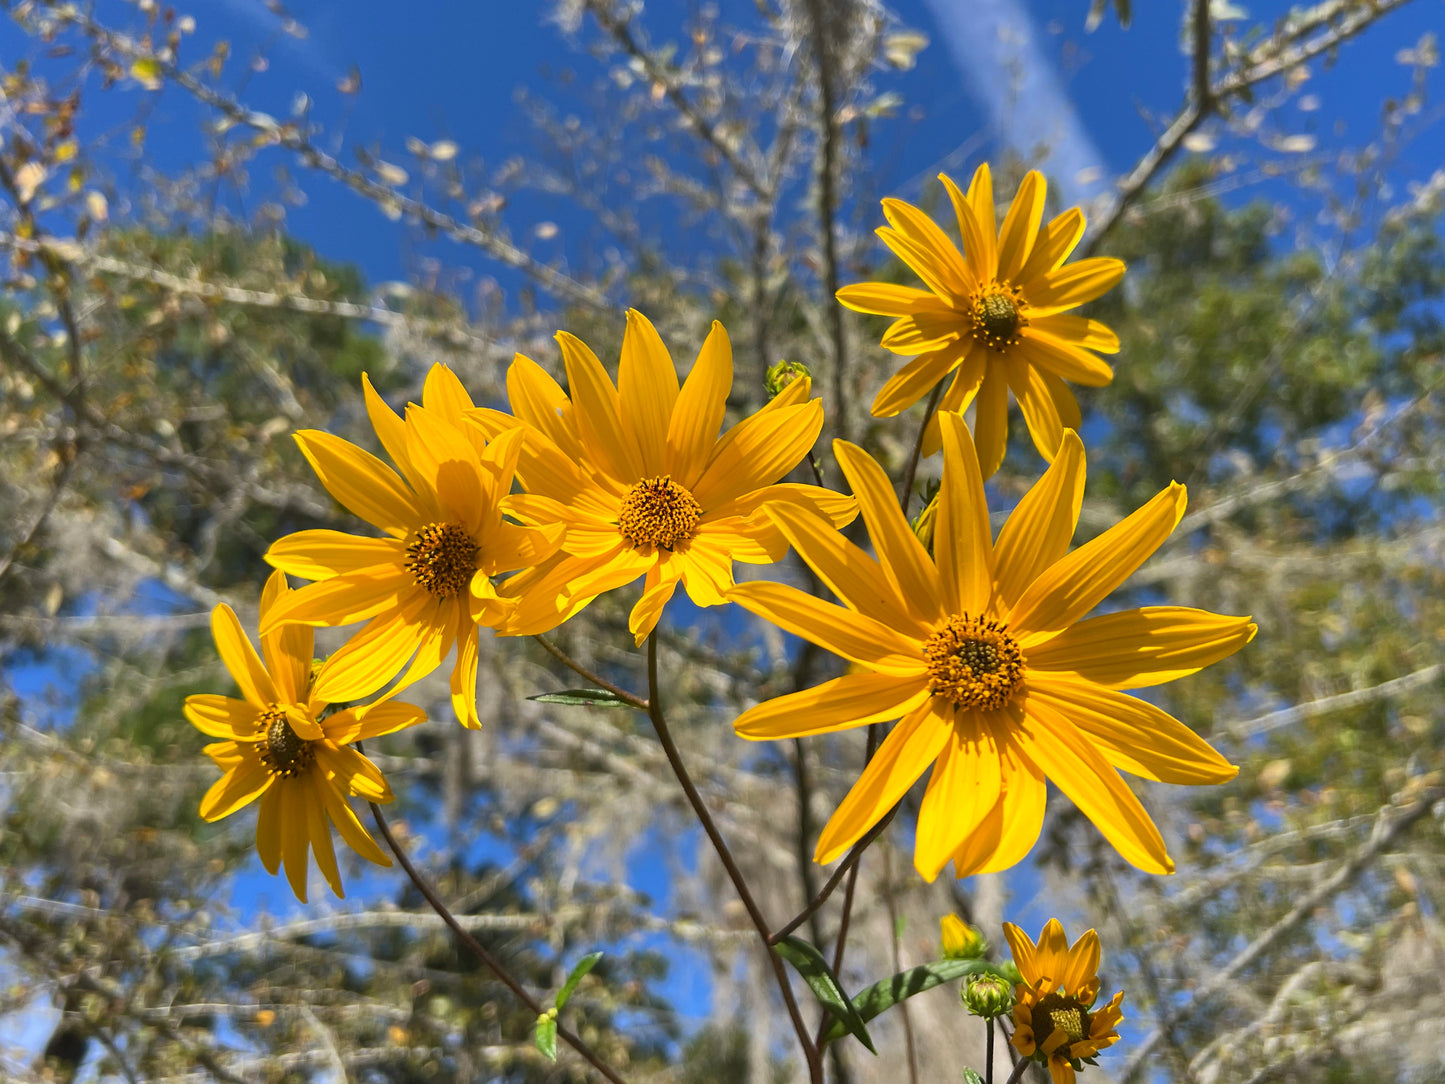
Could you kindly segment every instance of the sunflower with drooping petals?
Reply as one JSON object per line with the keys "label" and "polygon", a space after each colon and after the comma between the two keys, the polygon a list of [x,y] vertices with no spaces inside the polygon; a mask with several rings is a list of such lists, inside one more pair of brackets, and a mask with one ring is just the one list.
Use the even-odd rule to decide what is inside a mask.
{"label": "sunflower with drooping petals", "polygon": [[[333,682],[332,662],[321,664],[313,679],[313,630],[303,626],[285,626],[262,636],[262,662],[230,607],[222,603],[212,612],[212,631],[219,654],[241,691],[243,699],[207,694],[188,696],[183,709],[188,720],[205,735],[220,739],[204,749],[224,773],[203,798],[199,811],[208,822],[224,818],[256,799],[260,803],[255,845],[266,869],[274,874],[284,860],[287,879],[300,901],[307,901],[308,851],[338,898],[344,895],[330,832],[331,824],[358,854],[383,866],[392,864],[351,811],[349,795],[380,803],[393,801],[392,791],[378,769],[349,743],[397,731],[425,720],[425,712],[413,705],[392,701],[326,713],[330,700],[315,691],[323,685],[347,691]],[[292,593],[282,572],[269,577],[261,599],[262,620]]]}
{"label": "sunflower with drooping petals", "polygon": [[[1066,428],[1078,429],[1081,415],[1076,399],[1064,382],[1100,387],[1112,381],[1112,368],[1097,355],[1118,353],[1120,340],[1107,325],[1066,312],[1103,294],[1120,280],[1126,267],[1119,259],[1095,257],[1064,265],[1083,235],[1085,220],[1079,208],[1071,208],[1040,229],[1047,185],[1039,172],[1027,173],[998,231],[991,175],[987,164],[980,165],[965,195],[948,176],[940,174],[958,221],[963,251],[920,209],[891,197],[881,201],[889,225],[875,232],[923,281],[925,290],[878,281],[841,287],[837,300],[854,311],[897,317],[881,341],[886,350],[914,358],[883,385],[871,407],[874,417],[891,417],[912,405],[952,372],[955,376],[940,401],[940,411],[961,413],[975,403],[975,438],[984,477],[992,476],[1004,458],[1007,433],[1007,399],[1012,390],[1039,453],[1052,462]],[[937,418],[930,420],[923,451],[931,456],[940,447]]]}
{"label": "sunflower with drooping petals", "polygon": [[715,321],[690,375],[680,386],[671,357],[653,325],[640,312],[628,311],[616,386],[589,347],[564,331],[558,335],[571,397],[536,363],[518,354],[506,377],[512,415],[492,409],[475,410],[470,417],[489,440],[527,427],[516,475],[527,492],[510,497],[506,509],[524,523],[566,529],[557,556],[504,582],[501,593],[516,600],[516,609],[501,627],[510,634],[537,634],[557,626],[603,592],[645,577],[643,594],[630,613],[629,626],[639,644],[651,633],[679,583],[698,606],[719,605],[733,582],[732,561],[763,564],[780,560],[788,550],[785,538],[761,510],[777,501],[841,527],[857,515],[853,499],[816,486],[780,482],[810,453],[823,422],[821,401],[808,399],[811,385],[806,375],[792,381],[764,407],[718,437],[733,379],[732,353],[726,330]]}
{"label": "sunflower with drooping petals", "polygon": [[1053,1084],[1073,1084],[1084,1064],[1094,1064],[1099,1052],[1117,1042],[1123,992],[1118,992],[1102,1008],[1093,1008],[1098,996],[1100,948],[1096,931],[1088,929],[1071,948],[1059,920],[1051,918],[1042,931],[1037,946],[1020,927],[1004,922],[1004,932],[1023,982],[1015,986],[1014,1031],[1010,1041],[1021,1055],[1048,1067]]}
{"label": "sunflower with drooping petals", "polygon": [[878,560],[818,519],[782,504],[768,510],[785,537],[844,605],[828,604],[783,583],[752,582],[733,587],[728,596],[752,612],[852,662],[861,671],[754,706],[735,720],[736,732],[753,740],[793,738],[900,718],[822,832],[815,856],[820,863],[835,860],[891,809],[931,763],[933,770],[918,818],[914,865],[931,881],[951,858],[958,876],[1004,869],[1023,859],[1041,832],[1048,777],[1087,815],[1127,860],[1147,872],[1172,872],[1173,864],[1152,821],[1116,770],[1174,783],[1221,783],[1238,770],[1167,712],[1120,690],[1154,685],[1195,672],[1242,647],[1257,631],[1250,619],[1173,606],[1147,607],[1083,619],[1158,548],[1177,525],[1185,506],[1185,488],[1176,482],[1119,524],[1068,553],[1080,510],[1085,470],[1083,445],[1070,429],[1053,464],[1017,506],[994,542],[975,447],[960,416],[941,415],[944,462],[932,556],[910,530],[885,473],[863,450],[838,440],[834,452],[860,504]]}
{"label": "sunflower with drooping petals", "polygon": [[367,408],[378,437],[401,474],[361,448],[324,431],[302,430],[295,439],[325,487],[343,506],[384,533],[380,539],[321,529],[296,532],[273,543],[264,559],[282,571],[316,582],[295,592],[263,618],[262,635],[282,625],[338,626],[365,620],[369,622],[329,660],[326,679],[318,678],[317,696],[335,703],[375,692],[406,668],[393,693],[432,673],[455,647],[450,693],[458,720],[471,729],[481,726],[475,706],[479,624],[498,627],[516,603],[499,596],[491,577],[535,564],[555,552],[561,530],[520,526],[502,520],[503,501],[511,489],[522,433],[500,433],[488,443],[463,418],[474,405],[454,373],[439,364],[427,376],[421,405],[409,404],[403,419],[388,407],[363,375]]}

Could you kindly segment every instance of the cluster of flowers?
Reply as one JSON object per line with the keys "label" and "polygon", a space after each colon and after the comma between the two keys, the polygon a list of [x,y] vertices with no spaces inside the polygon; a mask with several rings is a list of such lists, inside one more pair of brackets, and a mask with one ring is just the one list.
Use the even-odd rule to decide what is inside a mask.
{"label": "cluster of flowers", "polygon": [[[1166,605],[1086,617],[1164,542],[1184,514],[1185,488],[1175,483],[1115,526],[1070,552],[1086,476],[1078,404],[1066,384],[1106,385],[1118,339],[1105,325],[1066,312],[1103,294],[1123,277],[1124,264],[1104,257],[1066,263],[1085,227],[1078,208],[1042,224],[1045,184],[1036,172],[1027,176],[999,228],[987,165],[964,193],[945,175],[964,250],[918,208],[886,198],[880,238],[925,282],[925,290],[872,281],[842,288],[838,299],[853,310],[895,317],[881,345],[911,358],[879,391],[872,414],[894,417],[953,375],[923,433],[923,454],[943,453],[942,488],[915,530],[883,468],[862,447],[836,440],[832,449],[853,496],[782,480],[810,454],[824,421],[806,374],[787,382],[764,408],[720,434],[734,375],[728,334],[715,322],[685,383],[651,322],[629,311],[616,384],[584,342],[558,334],[568,390],[520,354],[506,375],[510,412],[475,405],[453,372],[439,365],[401,417],[363,380],[369,419],[394,466],[327,432],[303,430],[295,438],[326,489],[380,536],[308,529],[275,542],[260,610],[261,661],[227,606],[212,615],[217,648],[245,697],[191,696],[185,709],[224,774],[202,801],[201,814],[214,821],[258,798],[257,851],[271,873],[283,863],[295,893],[305,900],[308,850],[338,896],[342,891],[328,823],[369,860],[388,861],[350,809],[348,797],[390,801],[386,779],[351,743],[422,722],[423,711],[390,698],[439,667],[454,650],[450,695],[459,722],[475,728],[479,626],[501,635],[536,635],[558,626],[604,592],[644,579],[629,625],[639,644],[652,633],[679,583],[699,607],[733,602],[853,663],[848,675],[751,707],[733,725],[748,740],[792,738],[899,720],[821,833],[815,858],[830,863],[866,834],[932,765],[916,828],[915,867],[931,881],[951,862],[959,878],[1017,864],[1039,837],[1050,778],[1132,864],[1158,874],[1174,868],[1159,832],[1118,771],[1172,783],[1223,783],[1237,770],[1163,709],[1121,692],[1186,676],[1240,648],[1256,631],[1249,619]],[[983,484],[1004,459],[1010,390],[1048,467],[993,537]],[[793,549],[842,603],[838,606],[774,581],[733,582],[733,562],[773,564]],[[366,622],[319,668],[312,665],[312,628]],[[864,552],[839,531],[861,512],[874,552]],[[1051,978],[1082,988],[1087,959]],[[1117,1001],[1096,1020],[1117,1020]]]}

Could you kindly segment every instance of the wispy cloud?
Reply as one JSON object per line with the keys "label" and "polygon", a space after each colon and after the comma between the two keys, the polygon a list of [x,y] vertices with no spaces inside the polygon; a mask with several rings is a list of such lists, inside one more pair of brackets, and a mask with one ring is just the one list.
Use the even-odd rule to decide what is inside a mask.
{"label": "wispy cloud", "polygon": [[326,50],[312,35],[297,36],[282,29],[287,17],[272,12],[263,0],[221,0],[219,7],[232,19],[273,44],[297,63],[310,75],[331,82],[343,73],[343,66],[329,57]]}
{"label": "wispy cloud", "polygon": [[1079,115],[1055,67],[1039,45],[1039,33],[1022,0],[927,0],[956,66],[969,83],[975,97],[988,108],[989,122],[997,141],[1031,158],[1039,147],[1047,147],[1046,157],[1039,163],[1067,202],[1084,202],[1101,193],[1108,178],[1103,157]]}

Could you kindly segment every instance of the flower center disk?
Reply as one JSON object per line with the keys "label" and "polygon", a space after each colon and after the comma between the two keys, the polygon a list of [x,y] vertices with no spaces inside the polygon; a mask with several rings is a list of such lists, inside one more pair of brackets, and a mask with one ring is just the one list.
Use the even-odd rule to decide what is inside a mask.
{"label": "flower center disk", "polygon": [[973,297],[970,306],[972,333],[975,340],[999,352],[1004,352],[1021,341],[1019,330],[1028,323],[1021,314],[1017,287],[1002,287],[995,283],[981,289]]}
{"label": "flower center disk", "polygon": [[467,588],[477,567],[476,557],[478,547],[469,534],[456,523],[432,523],[418,530],[407,547],[405,567],[413,574],[416,584],[439,598],[448,598]]}
{"label": "flower center disk", "polygon": [[1036,1044],[1042,1046],[1056,1029],[1061,1029],[1066,1033],[1070,1045],[1086,1038],[1092,1025],[1092,1017],[1078,999],[1057,992],[1043,996],[1033,1010],[1031,1020]]}
{"label": "flower center disk", "polygon": [[667,476],[645,479],[633,485],[622,501],[618,518],[618,529],[623,538],[634,547],[652,546],[671,551],[678,544],[692,539],[703,510],[691,492]]}
{"label": "flower center disk", "polygon": [[313,743],[299,738],[291,728],[283,710],[277,707],[272,707],[260,716],[259,723],[265,726],[265,737],[261,759],[269,774],[286,778],[294,777],[307,769],[314,760]]}
{"label": "flower center disk", "polygon": [[954,616],[925,642],[924,651],[928,666],[930,692],[951,699],[956,708],[995,710],[1007,704],[1021,684],[1024,674],[1024,657],[1016,641],[1007,632],[1005,624],[988,619],[974,618],[964,614]]}

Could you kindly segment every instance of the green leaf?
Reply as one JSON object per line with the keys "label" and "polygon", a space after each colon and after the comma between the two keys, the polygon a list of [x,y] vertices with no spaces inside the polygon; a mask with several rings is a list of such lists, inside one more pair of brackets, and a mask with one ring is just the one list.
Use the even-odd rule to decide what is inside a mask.
{"label": "green leaf", "polygon": [[[859,1019],[865,1023],[899,1002],[934,987],[970,974],[1001,973],[996,965],[982,959],[947,959],[910,969],[878,982],[861,991],[852,1001],[852,1006]],[[837,1017],[823,1037],[823,1043],[830,1042],[853,1029],[844,1027]]]}
{"label": "green leaf", "polygon": [[556,996],[555,1003],[556,1009],[560,1011],[565,1005],[575,991],[582,978],[591,971],[604,955],[600,950],[584,956],[576,963]]}
{"label": "green leaf", "polygon": [[984,1084],[984,1079],[974,1069],[965,1067],[963,1071],[963,1084]]}
{"label": "green leaf", "polygon": [[576,706],[621,707],[628,708],[636,707],[614,693],[601,689],[572,689],[559,692],[534,695],[528,698],[536,702]]}
{"label": "green leaf", "polygon": [[787,936],[774,946],[774,950],[797,970],[820,1002],[832,1015],[839,1034],[852,1033],[871,1053],[878,1054],[862,1019],[852,1002],[842,990],[835,976],[817,948],[810,943],[797,937]]}
{"label": "green leaf", "polygon": [[557,1023],[556,1016],[551,1012],[540,1015],[537,1019],[534,1032],[534,1044],[541,1053],[550,1060],[556,1061],[557,1029]]}

